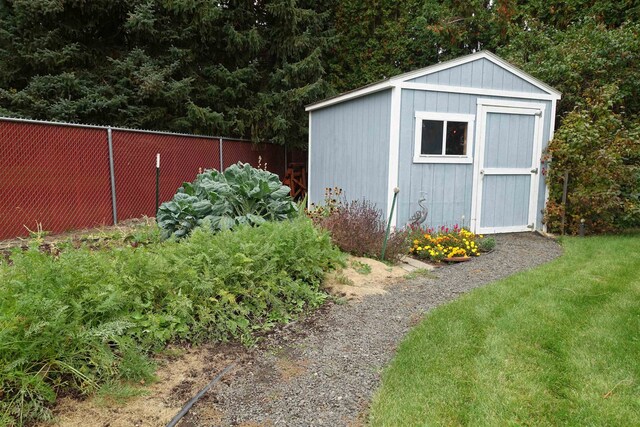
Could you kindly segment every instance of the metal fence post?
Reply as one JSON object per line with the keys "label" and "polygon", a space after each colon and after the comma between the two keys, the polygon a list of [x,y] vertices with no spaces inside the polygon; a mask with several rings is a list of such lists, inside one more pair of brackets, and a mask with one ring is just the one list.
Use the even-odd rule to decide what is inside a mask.
{"label": "metal fence post", "polygon": [[221,137],[219,137],[219,158],[220,162],[219,166],[219,170],[221,173],[224,169],[223,162],[223,138]]}
{"label": "metal fence post", "polygon": [[286,175],[287,171],[287,148],[283,146],[284,150],[284,164],[283,179]]}
{"label": "metal fence post", "polygon": [[117,223],[117,214],[116,191],[115,183],[114,160],[113,149],[112,132],[112,128],[108,126],[107,130],[108,148],[109,155],[110,177],[111,190],[112,202],[113,224],[116,225]]}

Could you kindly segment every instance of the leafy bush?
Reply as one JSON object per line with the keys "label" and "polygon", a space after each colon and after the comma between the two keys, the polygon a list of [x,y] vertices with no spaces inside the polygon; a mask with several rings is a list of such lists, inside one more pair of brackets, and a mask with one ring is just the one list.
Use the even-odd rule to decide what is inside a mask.
{"label": "leafy bush", "polygon": [[482,235],[477,235],[456,225],[450,229],[444,225],[438,228],[415,229],[411,231],[412,245],[409,252],[414,256],[420,258],[438,262],[444,259],[450,259],[456,257],[480,256],[480,242],[484,240]]}
{"label": "leafy bush", "polygon": [[268,221],[276,221],[291,218],[297,214],[297,206],[290,196],[290,188],[282,184],[277,175],[265,170],[253,168],[248,164],[239,163],[229,167],[222,173],[215,170],[208,170],[198,175],[192,183],[184,183],[172,200],[161,205],[158,211],[157,221],[165,236],[185,237],[197,226],[206,223],[215,231],[231,229],[239,225],[260,225]]}
{"label": "leafy bush", "polygon": [[[550,198],[545,211],[545,222],[551,231],[560,231],[562,214],[566,214],[566,226],[569,233],[578,234],[581,219],[585,219],[586,232],[604,232],[640,226],[640,124],[614,109],[615,99],[619,96],[617,87],[612,86],[591,94],[585,107],[575,109],[565,117],[548,149],[548,157],[552,160],[547,172],[550,191]],[[569,174],[567,202],[566,207],[561,204],[565,171]]]}
{"label": "leafy bush", "polygon": [[328,234],[319,230],[306,218],[301,217],[292,221],[267,223],[260,227],[239,226],[236,230],[216,233],[201,227],[181,241],[168,240],[158,244],[93,251],[85,247],[78,249],[67,248],[56,257],[43,254],[35,246],[26,251],[14,251],[8,263],[0,263],[0,415],[0,419],[10,417],[18,424],[48,417],[48,408],[58,393],[88,394],[99,388],[102,383],[119,379],[138,380],[153,374],[145,355],[176,339],[192,341],[239,339],[251,343],[253,332],[271,329],[277,323],[287,321],[306,308],[318,306],[327,296],[319,290],[324,273],[341,261],[341,254],[332,245]]}
{"label": "leafy bush", "polygon": [[[332,241],[342,250],[357,256],[365,256],[376,258],[380,256],[386,232],[386,225],[383,219],[382,212],[371,202],[364,200],[354,200],[356,201],[334,203],[329,210],[323,207],[325,214],[320,216],[311,214],[318,225],[329,231]],[[385,258],[390,261],[396,262],[407,253],[408,247],[407,232],[400,230],[390,234],[386,247]]]}

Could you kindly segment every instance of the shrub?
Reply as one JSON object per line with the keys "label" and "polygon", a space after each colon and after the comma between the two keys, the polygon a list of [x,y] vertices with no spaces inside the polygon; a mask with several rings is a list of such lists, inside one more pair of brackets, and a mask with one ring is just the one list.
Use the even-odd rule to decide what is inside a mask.
{"label": "shrub", "polygon": [[[380,256],[386,232],[386,225],[383,219],[381,211],[371,202],[364,200],[358,200],[349,202],[343,202],[334,205],[326,216],[316,217],[317,225],[329,231],[332,241],[342,250],[357,256],[366,256],[376,258]],[[396,263],[408,251],[407,235],[406,231],[394,231],[389,237],[385,254],[386,259]]]}
{"label": "shrub", "polygon": [[[569,233],[578,234],[581,219],[585,219],[586,232],[605,232],[640,226],[640,138],[640,125],[622,112],[616,112],[613,105],[617,96],[617,87],[610,87],[591,95],[587,100],[587,105],[576,109],[567,114],[549,146],[547,156],[551,161],[547,174],[550,196],[545,212],[545,222],[551,231],[560,232],[562,214],[566,214],[566,229]],[[569,173],[567,202],[566,207],[561,204],[565,172]]]}
{"label": "shrub", "polygon": [[145,355],[174,340],[187,340],[194,342],[237,338],[249,343],[256,331],[268,330],[278,323],[287,321],[306,308],[318,306],[327,296],[319,290],[324,273],[341,261],[341,254],[332,245],[328,234],[317,229],[308,219],[302,217],[288,222],[269,222],[260,227],[242,226],[215,234],[211,230],[199,228],[189,237],[180,241],[169,240],[158,244],[91,251],[86,247],[78,249],[68,248],[56,257],[43,254],[35,246],[25,252],[15,251],[10,257],[10,263],[0,263],[0,415],[0,422],[12,417],[18,424],[48,417],[48,407],[60,393],[89,394],[106,382],[120,379],[139,380],[153,374]]}
{"label": "shrub", "polygon": [[297,214],[297,206],[290,196],[290,188],[282,184],[277,175],[262,169],[253,168],[248,164],[239,163],[229,167],[222,173],[215,170],[208,170],[198,175],[192,183],[184,183],[172,200],[161,205],[158,211],[157,221],[165,237],[174,236],[179,238],[187,235],[197,226],[206,223],[214,231],[231,229],[239,225],[260,225],[268,221],[277,221],[291,218]]}
{"label": "shrub", "polygon": [[416,257],[433,261],[438,262],[444,259],[448,259],[457,257],[480,256],[479,242],[484,236],[478,235],[456,225],[451,228],[444,226],[437,228],[415,229],[411,231],[412,245],[409,252]]}

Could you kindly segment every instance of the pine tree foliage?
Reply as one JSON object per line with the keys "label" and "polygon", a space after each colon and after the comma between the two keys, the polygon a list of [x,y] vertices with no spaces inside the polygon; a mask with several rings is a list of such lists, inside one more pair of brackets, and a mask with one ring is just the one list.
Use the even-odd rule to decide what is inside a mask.
{"label": "pine tree foliage", "polygon": [[41,119],[51,119],[190,132],[224,134],[297,145],[306,141],[305,115],[302,106],[327,95],[331,90],[325,79],[324,57],[330,35],[327,8],[312,1],[283,0],[214,2],[203,0],[101,0],[86,2],[71,0],[5,0],[0,6],[0,114]]}

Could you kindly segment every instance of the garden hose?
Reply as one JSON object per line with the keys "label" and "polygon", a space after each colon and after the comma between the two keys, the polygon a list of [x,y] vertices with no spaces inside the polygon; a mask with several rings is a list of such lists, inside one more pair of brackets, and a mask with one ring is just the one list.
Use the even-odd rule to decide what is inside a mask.
{"label": "garden hose", "polygon": [[200,391],[184,405],[180,412],[168,423],[166,427],[175,427],[184,415],[186,415],[191,408],[203,395],[229,371],[236,366],[235,362],[227,366],[225,369],[224,369]]}

